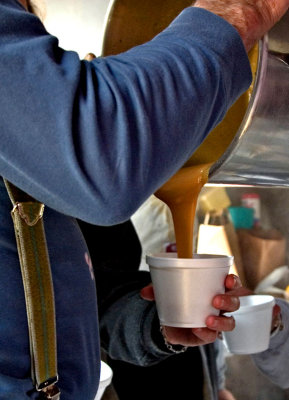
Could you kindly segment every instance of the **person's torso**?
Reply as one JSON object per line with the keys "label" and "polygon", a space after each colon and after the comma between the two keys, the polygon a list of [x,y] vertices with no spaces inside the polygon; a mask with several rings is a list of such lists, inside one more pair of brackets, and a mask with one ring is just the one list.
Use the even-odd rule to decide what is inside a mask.
{"label": "person's torso", "polygon": [[[49,253],[55,294],[56,320],[58,348],[58,360],[59,386],[62,392],[61,400],[75,399],[82,400],[94,399],[99,377],[99,347],[96,294],[93,270],[87,248],[75,219],[60,214],[46,207],[44,214],[44,222]],[[29,342],[24,294],[11,214],[12,205],[8,197],[2,178],[0,184],[0,337],[0,400],[14,400],[33,399],[37,398],[31,379]]]}

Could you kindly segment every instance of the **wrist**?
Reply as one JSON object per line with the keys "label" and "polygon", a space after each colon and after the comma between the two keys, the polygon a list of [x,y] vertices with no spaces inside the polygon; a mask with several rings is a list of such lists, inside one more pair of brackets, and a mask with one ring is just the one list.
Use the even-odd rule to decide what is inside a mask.
{"label": "wrist", "polygon": [[239,3],[235,3],[231,2],[228,4],[227,0],[197,0],[194,4],[194,6],[205,9],[209,11],[222,18],[235,28],[242,40],[244,46],[247,52],[249,51],[262,35],[259,28],[262,21],[260,19],[258,10],[256,6],[253,7],[249,5],[248,8],[245,3],[243,6]]}
{"label": "wrist", "polygon": [[180,345],[176,345],[169,343],[166,337],[165,331],[165,327],[161,325],[160,326],[160,331],[162,335],[164,343],[167,349],[171,352],[175,354],[179,354],[184,352],[186,351],[188,347],[186,346]]}

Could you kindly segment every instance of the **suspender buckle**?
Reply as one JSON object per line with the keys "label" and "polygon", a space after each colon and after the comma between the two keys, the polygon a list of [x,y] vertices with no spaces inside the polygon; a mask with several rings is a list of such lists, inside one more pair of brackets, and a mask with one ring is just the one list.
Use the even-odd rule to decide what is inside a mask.
{"label": "suspender buckle", "polygon": [[60,395],[61,393],[57,386],[55,386],[54,384],[42,390],[40,395],[40,399],[43,400],[60,400]]}
{"label": "suspender buckle", "polygon": [[40,392],[40,397],[38,397],[42,400],[59,400],[61,392],[60,391],[56,384],[58,381],[58,376],[51,378],[42,383],[38,385],[36,385],[37,390]]}

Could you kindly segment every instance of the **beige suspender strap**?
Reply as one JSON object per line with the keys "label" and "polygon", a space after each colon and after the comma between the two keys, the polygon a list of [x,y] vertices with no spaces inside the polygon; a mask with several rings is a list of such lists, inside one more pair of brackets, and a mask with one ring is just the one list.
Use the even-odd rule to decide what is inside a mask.
{"label": "beige suspender strap", "polygon": [[41,398],[57,400],[60,398],[60,391],[55,385],[58,379],[57,370],[56,337],[56,331],[54,297],[53,287],[43,222],[43,217],[44,205],[23,192],[7,181],[4,181],[10,198],[13,205],[12,215],[16,238],[24,288],[29,331],[31,360],[31,369],[33,382],[40,394]]}

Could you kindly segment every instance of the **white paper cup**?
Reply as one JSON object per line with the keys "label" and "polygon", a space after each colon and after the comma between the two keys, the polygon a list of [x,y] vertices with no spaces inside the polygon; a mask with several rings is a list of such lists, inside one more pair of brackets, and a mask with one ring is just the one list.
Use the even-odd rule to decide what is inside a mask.
{"label": "white paper cup", "polygon": [[235,318],[236,325],[234,330],[229,332],[223,332],[224,342],[229,352],[236,354],[252,354],[264,351],[268,349],[269,345],[272,320],[272,312],[275,302],[274,297],[269,295],[253,295],[249,296],[240,297],[240,309],[232,313],[227,313],[224,315],[231,315]]}
{"label": "white paper cup", "polygon": [[105,362],[101,361],[101,372],[99,386],[95,400],[100,400],[102,397],[106,388],[111,383],[113,374],[112,370],[109,365],[108,366]]}
{"label": "white paper cup", "polygon": [[205,320],[210,315],[218,315],[219,311],[212,306],[212,299],[217,294],[224,293],[225,288],[224,285],[225,279],[233,262],[233,257],[229,256],[215,255],[195,254],[192,259],[187,259],[177,258],[177,253],[159,253],[161,254],[149,255],[145,258],[149,266],[153,285],[157,310],[161,325],[180,327],[206,327]]}

